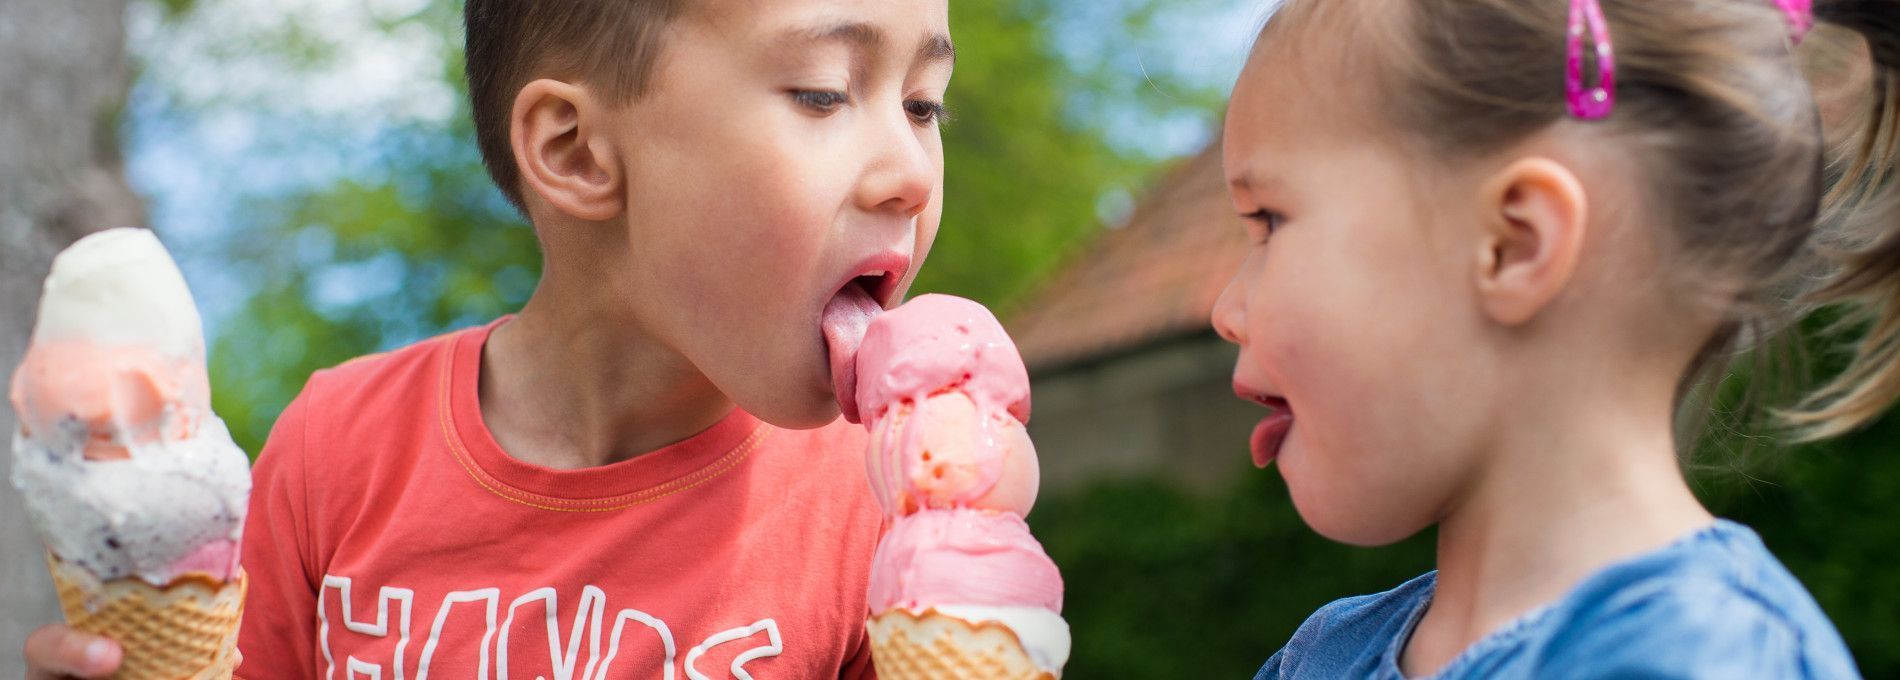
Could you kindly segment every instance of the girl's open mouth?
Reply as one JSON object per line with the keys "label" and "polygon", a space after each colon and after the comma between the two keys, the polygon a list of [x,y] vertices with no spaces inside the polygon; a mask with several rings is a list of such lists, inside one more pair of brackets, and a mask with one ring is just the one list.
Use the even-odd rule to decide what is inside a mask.
{"label": "girl's open mouth", "polygon": [[1254,464],[1259,468],[1265,468],[1276,458],[1289,433],[1294,421],[1293,413],[1283,398],[1265,398],[1255,400],[1274,410],[1255,427],[1250,440],[1250,448]]}
{"label": "girl's open mouth", "polygon": [[1294,418],[1290,405],[1283,397],[1272,396],[1236,381],[1234,387],[1236,395],[1243,399],[1265,406],[1272,410],[1255,428],[1250,438],[1250,447],[1252,459],[1257,468],[1265,468],[1276,458],[1290,431]]}

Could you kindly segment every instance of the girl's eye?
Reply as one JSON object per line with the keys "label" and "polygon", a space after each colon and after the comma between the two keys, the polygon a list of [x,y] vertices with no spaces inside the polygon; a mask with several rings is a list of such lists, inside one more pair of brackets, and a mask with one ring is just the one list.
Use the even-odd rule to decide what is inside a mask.
{"label": "girl's eye", "polygon": [[807,90],[793,90],[789,94],[796,103],[815,112],[826,114],[833,112],[839,107],[849,103],[849,97],[845,92],[839,91]]}
{"label": "girl's eye", "polygon": [[1263,209],[1256,212],[1242,216],[1246,219],[1263,227],[1266,236],[1270,237],[1283,226],[1285,219],[1284,215],[1268,210]]}
{"label": "girl's eye", "polygon": [[941,124],[948,122],[949,115],[944,103],[932,100],[909,100],[904,103],[906,111],[918,125],[927,125],[933,122]]}

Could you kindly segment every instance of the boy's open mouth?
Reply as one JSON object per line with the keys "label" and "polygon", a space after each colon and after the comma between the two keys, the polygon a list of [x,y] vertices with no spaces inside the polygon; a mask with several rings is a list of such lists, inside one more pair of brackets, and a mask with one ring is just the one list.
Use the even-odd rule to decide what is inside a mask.
{"label": "boy's open mouth", "polygon": [[1256,467],[1264,469],[1276,458],[1289,433],[1294,421],[1293,411],[1285,398],[1266,394],[1236,382],[1234,386],[1237,396],[1270,408],[1271,412],[1257,424],[1250,438],[1251,457]]}
{"label": "boy's open mouth", "polygon": [[833,378],[834,395],[845,419],[853,424],[860,423],[856,394],[857,381],[855,360],[860,343],[871,320],[893,301],[906,262],[880,262],[891,258],[873,258],[856,269],[853,277],[844,282],[822,311],[820,326],[828,348],[829,367]]}

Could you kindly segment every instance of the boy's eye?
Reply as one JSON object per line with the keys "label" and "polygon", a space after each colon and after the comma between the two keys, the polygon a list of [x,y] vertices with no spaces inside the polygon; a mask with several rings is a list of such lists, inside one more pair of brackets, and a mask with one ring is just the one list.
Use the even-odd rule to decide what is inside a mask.
{"label": "boy's eye", "polygon": [[932,100],[910,100],[904,103],[906,111],[918,125],[927,125],[933,122],[941,124],[948,122],[949,116],[948,110],[943,103]]}
{"label": "boy's eye", "polygon": [[796,103],[815,112],[828,114],[849,102],[849,97],[845,92],[837,91],[808,90],[793,90],[789,94]]}

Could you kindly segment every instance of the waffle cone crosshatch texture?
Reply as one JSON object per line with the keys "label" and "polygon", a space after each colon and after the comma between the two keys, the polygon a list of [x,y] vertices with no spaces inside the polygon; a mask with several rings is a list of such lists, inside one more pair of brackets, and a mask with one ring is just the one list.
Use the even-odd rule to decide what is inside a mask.
{"label": "waffle cone crosshatch texture", "polygon": [[160,588],[133,577],[102,582],[86,570],[64,562],[49,554],[47,559],[68,624],[80,630],[111,637],[124,647],[124,660],[118,672],[110,677],[116,680],[207,680],[231,678],[240,658],[236,642],[249,577],[240,570],[235,580],[222,583],[195,575],[185,575]]}
{"label": "waffle cone crosshatch texture", "polygon": [[866,624],[879,677],[894,680],[1054,680],[1057,676],[1040,668],[1031,658],[1016,635],[1006,626],[990,622],[976,623],[930,610],[917,614],[902,608],[875,615]]}

